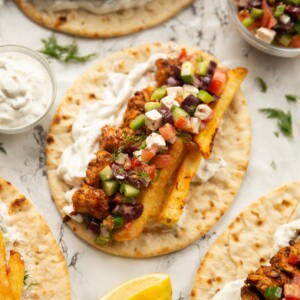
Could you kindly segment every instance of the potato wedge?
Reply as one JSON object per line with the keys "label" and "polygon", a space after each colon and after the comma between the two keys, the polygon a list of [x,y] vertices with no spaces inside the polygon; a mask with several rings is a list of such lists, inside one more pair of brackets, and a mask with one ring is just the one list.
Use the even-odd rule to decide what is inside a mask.
{"label": "potato wedge", "polygon": [[5,244],[2,232],[0,231],[0,300],[14,300],[14,299],[9,286],[9,281],[6,272],[6,261]]}
{"label": "potato wedge", "polygon": [[162,208],[164,201],[166,195],[165,190],[170,179],[178,167],[183,158],[185,153],[184,149],[184,142],[179,138],[171,148],[169,153],[171,156],[171,163],[169,167],[161,170],[158,180],[154,182],[146,189],[142,193],[140,197],[139,202],[144,204],[144,210],[140,218],[134,220],[131,226],[127,228],[123,228],[119,230],[114,233],[114,240],[119,241],[131,240],[135,238],[140,235],[150,217],[156,217],[160,212]]}
{"label": "potato wedge", "polygon": [[198,134],[194,136],[194,140],[198,145],[200,149],[202,155],[205,159],[209,158],[212,152],[214,140],[215,136],[220,125],[220,123],[227,108],[230,104],[232,102],[233,98],[240,86],[248,72],[245,68],[239,67],[234,69],[233,69],[228,72],[229,77],[224,89],[219,100],[213,109],[214,113],[214,117],[208,124],[207,128]]}
{"label": "potato wedge", "polygon": [[21,258],[21,254],[17,252],[12,250],[10,252],[10,256],[8,264],[9,269],[8,278],[9,283],[13,296],[15,300],[20,300],[22,296],[23,283],[24,279],[25,269],[24,262]]}
{"label": "potato wedge", "polygon": [[171,191],[166,200],[164,204],[161,212],[157,219],[159,223],[171,226],[178,222],[183,211],[184,206],[189,193],[190,185],[191,181],[195,175],[199,167],[201,160],[202,156],[200,152],[198,147],[194,147],[194,148],[188,151],[178,169],[176,177],[172,186]]}

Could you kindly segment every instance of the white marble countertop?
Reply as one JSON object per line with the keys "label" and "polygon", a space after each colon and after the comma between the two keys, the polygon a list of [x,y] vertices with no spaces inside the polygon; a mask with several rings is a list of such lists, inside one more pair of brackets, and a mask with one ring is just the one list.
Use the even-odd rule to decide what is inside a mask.
{"label": "white marble countertop", "polygon": [[[51,63],[58,82],[58,92],[55,105],[48,117],[31,131],[13,136],[0,135],[0,141],[6,150],[7,156],[0,152],[0,175],[10,181],[34,202],[50,226],[59,242],[68,264],[71,279],[73,299],[95,300],[115,286],[131,278],[153,272],[164,272],[170,274],[172,281],[174,294],[173,299],[189,299],[191,287],[199,264],[209,246],[241,210],[260,196],[292,180],[300,180],[300,103],[288,103],[285,98],[285,94],[300,94],[300,59],[282,59],[266,55],[251,47],[243,41],[229,19],[227,12],[225,0],[196,0],[194,4],[171,20],[155,28],[125,37],[103,40],[93,40],[77,39],[82,53],[98,52],[98,59],[122,48],[144,43],[159,41],[163,42],[172,41],[195,46],[212,53],[230,67],[241,65],[249,69],[249,74],[243,85],[243,90],[248,100],[252,119],[252,144],[250,162],[246,177],[239,194],[231,208],[209,234],[180,252],[156,258],[136,260],[116,257],[97,251],[78,238],[63,224],[49,193],[45,168],[44,141],[50,121],[59,102],[67,89],[95,60],[85,64],[62,64],[55,61]],[[19,11],[13,1],[5,1],[3,6],[0,1],[0,45],[11,44],[18,44],[35,49],[41,48],[41,39],[49,36],[52,32],[40,27],[29,20]],[[294,139],[290,140],[282,136],[277,137],[273,134],[277,129],[275,121],[267,119],[256,110],[263,107],[276,107],[285,110],[291,110],[293,118]],[[268,85],[268,92],[264,95],[255,81],[256,76],[264,78]],[[71,42],[72,38],[58,33],[60,42]],[[273,160],[277,165],[276,171],[270,166]]]}

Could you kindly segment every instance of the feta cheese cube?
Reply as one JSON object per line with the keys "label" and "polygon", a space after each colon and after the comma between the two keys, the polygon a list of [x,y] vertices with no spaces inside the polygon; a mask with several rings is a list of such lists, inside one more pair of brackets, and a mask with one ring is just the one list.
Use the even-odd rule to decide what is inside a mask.
{"label": "feta cheese cube", "polygon": [[199,119],[201,121],[207,121],[210,117],[211,119],[212,113],[213,113],[211,108],[208,105],[204,104],[199,104],[196,108],[196,110],[194,116],[195,117]]}
{"label": "feta cheese cube", "polygon": [[170,109],[174,106],[179,106],[179,104],[176,100],[175,101],[173,96],[169,96],[169,95],[160,100],[161,105],[169,109]]}
{"label": "feta cheese cube", "polygon": [[152,146],[156,146],[160,148],[166,146],[166,143],[163,137],[160,135],[156,133],[151,133],[146,139],[146,144],[148,149],[152,147]]}
{"label": "feta cheese cube", "polygon": [[133,154],[135,158],[137,158],[138,161],[141,161],[142,150],[136,150],[138,151],[134,151]]}
{"label": "feta cheese cube", "polygon": [[196,95],[200,92],[199,91],[195,86],[187,84],[184,84],[183,87],[183,94],[185,95],[194,94],[192,95]]}
{"label": "feta cheese cube", "polygon": [[285,24],[289,23],[291,19],[290,16],[286,15],[288,14],[283,14],[280,18],[281,23]]}
{"label": "feta cheese cube", "polygon": [[190,117],[190,121],[192,128],[190,132],[194,134],[198,134],[200,130],[201,121],[198,119],[200,118]]}
{"label": "feta cheese cube", "polygon": [[274,40],[276,33],[274,30],[261,27],[256,32],[256,37],[264,41],[269,44]]}
{"label": "feta cheese cube", "polygon": [[167,90],[167,95],[169,96],[173,96],[173,98],[178,97],[182,97],[183,93],[183,88],[179,86],[180,87],[168,87]]}
{"label": "feta cheese cube", "polygon": [[162,124],[162,120],[163,116],[156,110],[152,110],[150,111],[145,113],[146,120],[145,123],[148,128],[153,131],[157,130]]}

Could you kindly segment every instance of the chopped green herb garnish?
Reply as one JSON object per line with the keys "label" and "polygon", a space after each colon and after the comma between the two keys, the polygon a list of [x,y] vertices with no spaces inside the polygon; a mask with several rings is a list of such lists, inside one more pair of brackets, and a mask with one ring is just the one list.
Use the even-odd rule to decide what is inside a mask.
{"label": "chopped green herb garnish", "polygon": [[279,136],[279,132],[277,130],[275,133],[274,131],[274,135],[278,138]]}
{"label": "chopped green herb garnish", "polygon": [[258,82],[260,86],[261,90],[261,92],[266,93],[268,88],[266,82],[260,77],[256,77],[256,79]]}
{"label": "chopped green herb garnish", "polygon": [[27,281],[29,277],[28,271],[26,269],[25,271],[23,280],[23,284],[26,285],[27,285]]}
{"label": "chopped green herb garnish", "polygon": [[279,109],[269,108],[262,108],[264,109],[259,109],[259,111],[266,115],[267,118],[272,119],[277,119],[277,123],[281,133],[287,137],[291,138],[293,137],[292,118],[290,111],[286,113],[283,111]]}
{"label": "chopped green herb garnish", "polygon": [[145,180],[149,179],[150,177],[150,176],[145,170],[141,170],[137,172],[136,171],[136,175],[140,177]]}
{"label": "chopped green herb garnish", "polygon": [[4,149],[3,143],[0,143],[0,152],[1,152],[6,155],[7,155],[5,148]]}
{"label": "chopped green herb garnish", "polygon": [[275,161],[273,160],[272,159],[271,166],[276,172],[277,169],[277,165]]}
{"label": "chopped green herb garnish", "polygon": [[42,39],[42,43],[44,44],[44,48],[38,51],[48,56],[63,62],[67,62],[71,61],[78,62],[85,62],[89,60],[94,57],[97,53],[93,53],[83,56],[79,55],[79,51],[77,42],[74,40],[71,44],[67,45],[59,45],[57,39],[57,38],[54,34],[52,35],[46,39]]}
{"label": "chopped green herb garnish", "polygon": [[299,98],[299,96],[297,95],[288,94],[286,95],[285,96],[286,100],[289,102],[297,102],[297,101]]}

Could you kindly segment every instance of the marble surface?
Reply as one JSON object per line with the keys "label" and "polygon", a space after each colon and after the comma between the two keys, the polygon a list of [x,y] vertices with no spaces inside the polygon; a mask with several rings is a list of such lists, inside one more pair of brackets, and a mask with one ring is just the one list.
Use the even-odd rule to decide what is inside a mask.
{"label": "marble surface", "polygon": [[[58,84],[58,92],[55,105],[48,117],[31,131],[13,136],[0,135],[0,140],[8,155],[0,154],[0,175],[10,181],[34,202],[50,226],[60,244],[68,265],[71,279],[73,299],[95,300],[115,286],[133,277],[153,272],[164,272],[171,275],[175,300],[190,299],[190,292],[196,271],[201,260],[211,244],[233,219],[241,211],[250,203],[265,193],[293,180],[300,180],[300,103],[288,103],[285,99],[285,94],[300,94],[300,59],[284,59],[268,56],[251,47],[243,41],[229,19],[225,0],[196,0],[191,6],[169,21],[155,28],[124,37],[105,40],[93,40],[77,39],[82,53],[95,52],[99,53],[96,59],[85,64],[62,64],[55,61],[51,62]],[[243,86],[250,108],[252,120],[252,144],[250,162],[246,177],[239,194],[233,205],[223,218],[207,235],[180,252],[156,258],[136,260],[116,257],[97,251],[76,237],[69,229],[64,226],[50,195],[47,183],[44,152],[45,138],[50,121],[55,109],[68,87],[87,69],[98,59],[125,47],[155,41],[167,42],[171,41],[195,46],[212,53],[230,67],[241,65],[249,69],[249,74]],[[49,36],[51,32],[33,23],[20,12],[13,1],[0,1],[0,45],[9,44],[19,44],[35,49],[41,48],[41,39]],[[274,107],[292,111],[293,120],[294,138],[290,140],[281,135],[277,138],[274,134],[277,129],[275,121],[267,119],[256,110],[263,107]],[[268,85],[268,92],[263,94],[255,80],[257,76],[264,78]],[[60,42],[70,42],[72,38],[58,33]],[[273,160],[276,165],[276,169],[272,165]]]}

